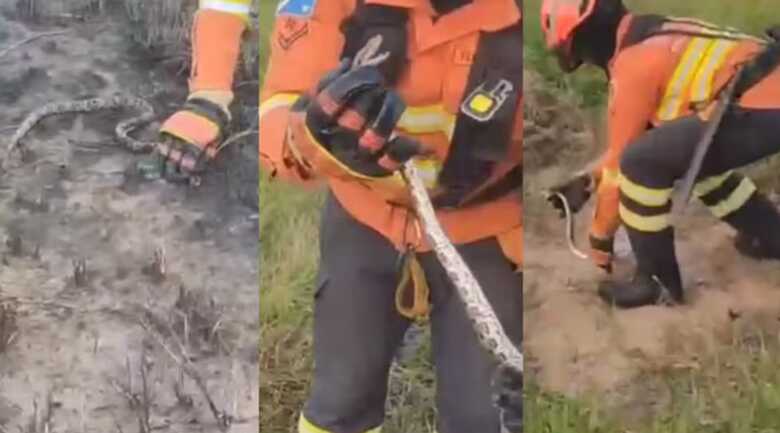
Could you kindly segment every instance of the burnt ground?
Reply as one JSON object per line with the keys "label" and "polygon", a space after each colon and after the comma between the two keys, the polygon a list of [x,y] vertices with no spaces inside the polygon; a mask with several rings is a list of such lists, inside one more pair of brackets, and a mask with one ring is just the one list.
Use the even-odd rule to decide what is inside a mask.
{"label": "burnt ground", "polygon": [[[256,135],[225,150],[200,188],[137,179],[131,169],[142,156],[129,153],[114,141],[113,129],[118,121],[136,114],[129,112],[101,112],[83,115],[67,114],[45,119],[23,140],[32,157],[0,174],[0,318],[0,432],[214,432],[219,430],[203,395],[182,366],[184,358],[202,380],[217,409],[237,418],[231,432],[256,432],[258,404],[258,341],[257,178]],[[130,41],[123,21],[106,16],[28,23],[6,10],[0,19],[0,140],[7,140],[27,113],[47,103],[122,93],[144,97],[154,105],[160,122],[186,97],[186,73],[163,59],[151,57]],[[256,113],[257,86],[241,86],[236,104],[234,132],[247,128]],[[3,54],[3,50],[34,34],[61,30],[67,33],[35,40]],[[158,122],[132,134],[140,139],[153,140]],[[84,262],[85,273],[74,272],[74,263]],[[154,252],[163,257],[163,276]]]}
{"label": "burnt ground", "polygon": [[[532,76],[527,79],[526,168],[525,297],[526,363],[531,376],[545,389],[576,396],[593,394],[641,403],[650,399],[642,382],[647,373],[697,369],[709,358],[728,348],[745,332],[759,332],[776,341],[780,332],[780,267],[777,261],[754,261],[739,255],[731,243],[735,232],[711,216],[697,202],[677,224],[677,249],[689,297],[689,304],[678,308],[652,307],[623,311],[610,309],[596,295],[598,281],[607,277],[592,264],[571,254],[566,245],[564,224],[540,196],[542,191],[563,180],[601,154],[595,144],[602,135],[599,128],[586,128],[595,121],[571,108],[564,96],[541,91],[538,80]],[[616,274],[629,277],[633,271],[633,256],[624,234],[618,232]],[[590,206],[577,215],[577,240],[580,247],[586,250],[588,225],[592,211]]]}

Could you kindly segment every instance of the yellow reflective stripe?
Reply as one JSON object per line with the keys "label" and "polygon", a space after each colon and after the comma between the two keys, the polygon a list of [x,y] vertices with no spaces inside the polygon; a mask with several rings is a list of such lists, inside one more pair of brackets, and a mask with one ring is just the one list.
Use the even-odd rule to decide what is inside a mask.
{"label": "yellow reflective stripe", "polygon": [[[455,116],[445,110],[443,106],[438,105],[435,106],[407,107],[398,123],[398,128],[410,134],[424,134],[440,132],[446,134],[450,140],[454,132],[455,120]],[[279,93],[269,98],[260,105],[259,110],[259,115],[261,118],[270,111],[279,107],[293,105],[300,95],[295,93]]]}
{"label": "yellow reflective stripe", "polygon": [[709,208],[713,215],[718,218],[722,218],[741,208],[750,198],[757,189],[754,183],[748,178],[743,178],[739,186],[733,191],[731,195],[714,206],[710,206]]}
{"label": "yellow reflective stripe", "polygon": [[424,159],[414,158],[413,162],[418,171],[418,173],[422,179],[426,187],[432,189],[436,187],[438,183],[438,176],[442,166],[441,162],[431,159]]}
{"label": "yellow reflective stripe", "polygon": [[299,418],[298,429],[298,433],[331,433],[314,425],[310,422],[302,415]]}
{"label": "yellow reflective stripe", "polygon": [[[333,433],[323,429],[316,426],[310,422],[302,415],[299,418],[298,429],[298,433]],[[365,433],[381,433],[381,426],[364,432]]]}
{"label": "yellow reflective stripe", "polygon": [[710,48],[705,56],[703,64],[697,72],[692,84],[690,101],[693,103],[708,101],[712,93],[712,86],[715,72],[722,66],[731,50],[737,46],[737,43],[727,40],[717,40]]}
{"label": "yellow reflective stripe", "polygon": [[[415,158],[414,163],[420,170],[420,174],[424,179],[424,183],[430,188],[434,188],[437,184],[438,173],[441,168],[441,164],[424,161],[420,161]],[[354,178],[366,181],[374,181],[378,178],[356,172],[330,153],[325,150],[324,154],[331,162],[345,172],[350,174]],[[406,185],[406,182],[398,170],[385,181],[389,183],[393,182],[399,185]],[[305,127],[305,133],[309,141],[318,144],[318,140],[314,137],[309,129]],[[290,149],[298,159],[299,152],[294,146],[292,142],[289,142]]]}
{"label": "yellow reflective stripe", "polygon": [[259,117],[261,118],[269,112],[277,108],[281,107],[285,107],[292,106],[297,100],[300,96],[299,94],[291,93],[280,93],[272,96],[262,103],[259,108]]}
{"label": "yellow reflective stripe", "polygon": [[211,9],[238,15],[245,19],[249,16],[251,5],[251,0],[200,0],[199,5],[200,9]]}
{"label": "yellow reflective stripe", "polygon": [[633,212],[627,208],[621,203],[619,206],[619,214],[623,223],[631,228],[644,232],[659,232],[670,226],[668,213],[662,215],[650,216],[643,216]]}
{"label": "yellow reflective stripe", "polygon": [[663,121],[673,119],[677,117],[682,107],[684,92],[688,87],[706,51],[715,41],[703,38],[693,38],[687,47],[668,85],[657,115],[658,119]]}
{"label": "yellow reflective stripe", "polygon": [[455,119],[455,115],[449,112],[441,105],[434,105],[432,106],[425,106],[407,107],[398,124],[398,127],[412,134],[423,134],[440,132],[446,134],[450,140],[454,133]]}
{"label": "yellow reflective stripe", "polygon": [[620,175],[619,171],[610,169],[604,168],[601,173],[601,182],[608,184],[615,185],[619,184],[620,180]]}
{"label": "yellow reflective stripe", "polygon": [[694,195],[698,197],[702,197],[712,192],[721,186],[734,172],[733,171],[729,171],[724,174],[710,177],[703,180],[697,183],[694,187]]}
{"label": "yellow reflective stripe", "polygon": [[673,191],[673,188],[663,189],[655,189],[646,187],[635,183],[628,179],[621,173],[619,176],[620,191],[634,201],[642,205],[650,207],[658,207],[666,205],[669,201]]}

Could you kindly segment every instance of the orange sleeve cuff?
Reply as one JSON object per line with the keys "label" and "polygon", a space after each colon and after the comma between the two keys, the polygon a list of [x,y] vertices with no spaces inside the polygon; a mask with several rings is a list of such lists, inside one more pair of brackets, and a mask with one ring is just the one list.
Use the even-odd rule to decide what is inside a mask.
{"label": "orange sleeve cuff", "polygon": [[231,90],[238,61],[241,45],[241,38],[246,26],[245,22],[238,15],[210,9],[202,9],[197,11],[193,22],[191,39],[192,43],[192,70],[189,84],[191,92],[206,90]]}
{"label": "orange sleeve cuff", "polygon": [[289,114],[289,107],[277,107],[264,113],[260,119],[260,126],[258,147],[260,159],[260,168],[268,173],[271,177],[295,183],[313,183],[316,179],[300,167],[295,164],[285,144]]}
{"label": "orange sleeve cuff", "polygon": [[217,124],[206,118],[190,111],[180,111],[175,113],[162,124],[160,132],[169,134],[185,141],[196,145],[204,149],[218,139],[220,134],[220,129]]}
{"label": "orange sleeve cuff", "polygon": [[609,179],[602,179],[597,192],[595,213],[592,221],[590,233],[591,235],[600,239],[606,239],[614,237],[621,223],[619,213],[619,187],[616,181]]}
{"label": "orange sleeve cuff", "polygon": [[499,243],[506,257],[512,262],[519,267],[522,267],[523,257],[523,237],[522,233],[523,229],[522,226],[499,235],[498,238]]}

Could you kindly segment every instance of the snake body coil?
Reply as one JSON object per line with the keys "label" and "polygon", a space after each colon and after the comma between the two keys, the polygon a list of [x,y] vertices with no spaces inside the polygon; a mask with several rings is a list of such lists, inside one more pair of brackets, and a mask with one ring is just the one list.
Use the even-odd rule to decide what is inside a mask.
{"label": "snake body coil", "polygon": [[153,142],[143,142],[130,137],[129,133],[143,124],[150,122],[156,116],[153,107],[143,99],[127,95],[118,95],[107,98],[96,98],[72,101],[50,103],[31,112],[17,129],[8,143],[7,151],[9,154],[18,147],[20,142],[38,122],[47,117],[55,115],[70,113],[88,113],[103,110],[122,108],[132,109],[141,112],[138,116],[119,122],[115,129],[116,136],[120,143],[134,152],[144,152],[152,150],[157,144]]}
{"label": "snake body coil", "polygon": [[436,255],[465,306],[466,312],[482,346],[501,364],[518,372],[523,373],[523,354],[511,341],[506,334],[499,320],[470,269],[449,240],[438,222],[432,205],[423,182],[411,161],[403,165],[403,174],[409,184],[417,213],[421,220],[424,231]]}

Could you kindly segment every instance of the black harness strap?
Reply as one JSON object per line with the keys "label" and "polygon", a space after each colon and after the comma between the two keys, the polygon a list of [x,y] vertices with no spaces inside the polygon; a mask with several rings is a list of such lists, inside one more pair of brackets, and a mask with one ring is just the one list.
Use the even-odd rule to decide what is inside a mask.
{"label": "black harness strap", "polygon": [[668,22],[668,18],[660,15],[640,15],[633,18],[628,29],[620,42],[621,49],[624,49],[642,42],[653,36],[657,35],[665,23]]}
{"label": "black harness strap", "polygon": [[[693,20],[681,18],[672,18],[660,15],[649,14],[635,16],[629,28],[621,41],[621,50],[643,42],[651,37],[667,35],[677,35],[717,39],[733,40],[737,41],[746,39],[750,35],[742,34],[736,30]],[[663,29],[663,26],[668,23],[674,23],[698,26],[702,28],[702,31],[690,31],[675,29]]]}
{"label": "black harness strap", "polygon": [[[448,157],[444,164],[439,180],[445,192],[434,200],[435,205],[441,207],[456,207],[463,204],[463,200],[488,180],[497,162],[503,161],[508,156],[516,117],[523,85],[522,24],[519,22],[512,26],[497,32],[485,33],[481,35],[475,60],[470,72]],[[469,107],[479,95],[490,96],[497,108],[488,116],[481,116]],[[498,182],[506,187],[505,193],[520,185],[522,176],[518,175]]]}

